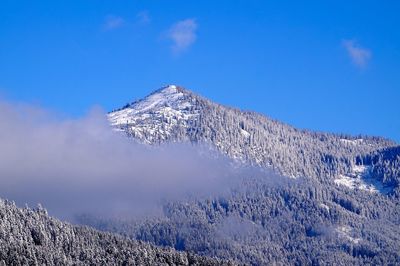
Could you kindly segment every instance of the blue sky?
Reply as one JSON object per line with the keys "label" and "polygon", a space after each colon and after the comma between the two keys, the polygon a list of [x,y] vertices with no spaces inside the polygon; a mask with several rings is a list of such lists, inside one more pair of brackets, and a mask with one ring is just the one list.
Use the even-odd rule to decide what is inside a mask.
{"label": "blue sky", "polygon": [[36,103],[74,117],[84,115],[93,105],[100,105],[107,111],[144,96],[165,84],[179,84],[220,103],[262,113],[298,127],[323,131],[380,135],[400,141],[400,15],[400,1],[227,1],[168,1],[136,0],[102,1],[98,0],[34,1],[1,0],[0,5],[0,96],[9,100]]}

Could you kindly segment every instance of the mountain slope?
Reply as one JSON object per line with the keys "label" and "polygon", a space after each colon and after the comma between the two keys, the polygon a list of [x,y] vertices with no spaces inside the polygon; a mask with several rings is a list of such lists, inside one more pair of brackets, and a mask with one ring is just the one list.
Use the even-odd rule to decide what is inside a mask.
{"label": "mountain slope", "polygon": [[236,160],[274,169],[280,173],[290,177],[308,177],[324,181],[331,180],[341,174],[351,173],[356,165],[356,156],[363,156],[380,149],[395,146],[394,142],[382,138],[361,136],[354,137],[301,130],[253,112],[246,112],[216,104],[185,89],[174,85],[170,85],[154,92],[146,98],[127,105],[123,108],[109,113],[108,118],[111,124],[115,129],[125,132],[128,136],[148,144],[158,144],[168,142],[202,142],[210,144],[221,152]]}
{"label": "mountain slope", "polygon": [[380,181],[385,187],[392,187],[393,189],[392,193],[400,198],[400,145],[395,147],[391,147],[379,150],[358,159],[360,164],[366,165],[370,166],[369,175]]}
{"label": "mountain slope", "polygon": [[400,157],[396,143],[382,138],[361,136],[354,137],[301,130],[253,112],[245,112],[217,104],[177,86],[168,86],[157,91],[144,99],[127,105],[123,108],[110,113],[108,117],[114,128],[136,141],[153,145],[171,142],[206,143],[231,158],[241,162],[272,169],[281,175],[273,175],[268,171],[259,176],[251,172],[243,174],[241,182],[232,186],[227,194],[198,199],[182,199],[178,201],[164,203],[162,217],[140,221],[120,221],[86,217],[81,221],[103,230],[117,232],[134,239],[144,240],[157,245],[173,247],[179,250],[192,251],[198,254],[236,260],[253,265],[396,265],[400,263],[400,207],[398,195],[399,182],[398,169]]}
{"label": "mountain slope", "polygon": [[0,265],[222,265],[234,265],[215,259],[201,257],[183,252],[178,252],[171,249],[165,249],[157,248],[145,243],[128,240],[122,237],[97,231],[86,227],[80,227],[61,222],[48,216],[45,210],[40,208],[35,210],[17,208],[14,204],[0,199]]}
{"label": "mountain slope", "polygon": [[375,193],[367,193],[361,190],[343,190],[335,186],[325,186],[311,180],[302,181],[287,179],[286,184],[274,184],[268,177],[256,178],[252,176],[245,176],[243,182],[236,187],[227,195],[197,200],[184,200],[164,203],[164,217],[139,222],[126,220],[111,220],[86,217],[82,222],[106,231],[113,231],[134,239],[142,240],[161,246],[168,246],[180,250],[191,251],[197,254],[235,260],[253,265],[395,265],[400,264],[400,205],[397,200]]}

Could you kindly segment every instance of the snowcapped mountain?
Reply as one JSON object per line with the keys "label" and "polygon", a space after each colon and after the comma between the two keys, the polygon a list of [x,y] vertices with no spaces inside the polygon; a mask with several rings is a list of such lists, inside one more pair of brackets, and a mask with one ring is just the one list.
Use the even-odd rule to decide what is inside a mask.
{"label": "snowcapped mountain", "polygon": [[239,184],[223,185],[227,190],[225,194],[200,198],[194,198],[163,202],[162,216],[139,221],[129,221],[86,216],[82,218],[82,223],[103,230],[110,231],[161,246],[167,246],[201,255],[234,260],[249,265],[398,265],[400,260],[399,247],[400,239],[400,148],[392,141],[377,137],[353,136],[315,132],[298,129],[255,112],[246,112],[215,103],[179,86],[171,85],[158,90],[141,100],[133,102],[108,114],[108,118],[113,128],[135,140],[148,145],[156,145],[171,142],[205,143],[234,160],[274,170],[290,179],[265,171],[261,177],[253,176],[253,172],[244,172]]}
{"label": "snowcapped mountain", "polygon": [[190,93],[182,88],[173,85],[171,85],[156,91],[144,99],[130,104],[121,109],[110,113],[108,117],[111,123],[115,128],[126,132],[131,136],[149,144],[157,143],[169,140],[173,138],[176,131],[182,128],[187,129],[193,126],[194,121],[198,119],[200,114],[200,110],[197,99]]}
{"label": "snowcapped mountain", "polygon": [[254,112],[246,112],[217,104],[190,91],[175,85],[169,85],[158,90],[141,100],[136,101],[108,114],[108,118],[111,124],[116,130],[125,132],[128,136],[147,144],[158,144],[168,142],[180,142],[207,143],[214,147],[221,152],[236,160],[263,167],[272,168],[280,173],[293,178],[302,177],[308,177],[330,182],[336,178],[336,184],[346,184],[353,182],[342,178],[347,176],[359,177],[364,175],[353,175],[354,170],[361,167],[356,159],[367,155],[378,150],[397,145],[392,141],[376,137],[359,136],[355,137],[301,130]]}

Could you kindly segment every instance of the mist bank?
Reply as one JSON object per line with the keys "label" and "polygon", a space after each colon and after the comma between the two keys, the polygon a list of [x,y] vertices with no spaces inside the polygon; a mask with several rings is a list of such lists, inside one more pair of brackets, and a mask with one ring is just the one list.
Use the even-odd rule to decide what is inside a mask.
{"label": "mist bank", "polygon": [[202,197],[219,195],[226,192],[242,177],[256,170],[245,167],[233,166],[232,161],[217,153],[207,146],[195,146],[188,144],[171,144],[158,147],[142,145],[129,139],[123,134],[112,130],[106,118],[106,113],[99,108],[94,108],[84,117],[77,119],[63,118],[55,113],[37,106],[16,104],[3,101],[0,104],[0,177],[1,183],[0,196],[14,201],[20,205],[34,206],[39,203],[48,209],[49,213],[64,219],[71,219],[76,215],[87,213],[105,216],[133,216],[160,212],[162,204],[167,201],[182,199],[186,197]]}

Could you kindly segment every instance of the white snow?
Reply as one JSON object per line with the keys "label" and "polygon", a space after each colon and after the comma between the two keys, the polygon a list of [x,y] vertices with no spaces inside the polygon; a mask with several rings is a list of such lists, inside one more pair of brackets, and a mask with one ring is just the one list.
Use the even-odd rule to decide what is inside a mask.
{"label": "white snow", "polygon": [[366,172],[368,169],[368,167],[364,165],[354,165],[352,169],[354,173],[358,174],[362,174]]}
{"label": "white snow", "polygon": [[197,119],[199,112],[195,107],[194,98],[188,97],[184,91],[175,85],[170,85],[161,89],[141,100],[133,103],[126,108],[113,112],[108,115],[108,119],[115,130],[122,131],[126,131],[145,143],[153,143],[154,141],[167,139],[177,127],[188,127],[190,123]]}
{"label": "white snow", "polygon": [[365,180],[366,175],[369,169],[365,166],[354,166],[352,170],[352,172],[347,175],[340,175],[333,181],[338,185],[340,185],[348,187],[350,189],[355,190],[353,189],[358,189],[374,193],[378,192],[378,189],[372,184],[367,183]]}
{"label": "white snow", "polygon": [[380,193],[384,194],[388,193],[390,189],[383,186],[383,184],[370,176],[370,167],[363,165],[354,165],[351,172],[345,175],[339,175],[334,181],[335,184],[346,187],[352,190],[357,189],[366,191],[372,193],[376,193],[380,192]]}
{"label": "white snow", "polygon": [[358,145],[363,143],[364,141],[364,139],[356,139],[352,140],[346,139],[340,139],[340,141],[346,144],[351,145]]}
{"label": "white snow", "polygon": [[327,205],[323,203],[320,203],[319,206],[327,210],[328,212],[330,209],[331,208]]}
{"label": "white snow", "polygon": [[356,186],[356,180],[350,177],[342,175],[338,175],[340,176],[334,180],[335,184],[345,186],[351,189],[354,189]]}
{"label": "white snow", "polygon": [[240,128],[240,131],[243,136],[247,138],[250,137],[250,133],[249,132],[245,130]]}
{"label": "white snow", "polygon": [[351,242],[355,244],[358,244],[361,240],[361,238],[356,238],[353,233],[351,227],[347,226],[338,226],[335,230],[337,233],[339,237],[346,239]]}
{"label": "white snow", "polygon": [[168,87],[172,89],[176,89],[178,87],[175,85],[169,85]]}

